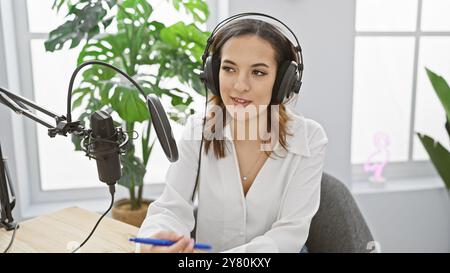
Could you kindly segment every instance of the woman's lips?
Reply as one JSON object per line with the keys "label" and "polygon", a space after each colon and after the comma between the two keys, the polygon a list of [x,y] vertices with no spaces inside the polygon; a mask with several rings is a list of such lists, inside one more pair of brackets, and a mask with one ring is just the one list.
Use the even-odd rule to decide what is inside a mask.
{"label": "woman's lips", "polygon": [[236,97],[231,97],[232,100],[235,105],[241,105],[245,107],[246,106],[251,103],[251,101]]}

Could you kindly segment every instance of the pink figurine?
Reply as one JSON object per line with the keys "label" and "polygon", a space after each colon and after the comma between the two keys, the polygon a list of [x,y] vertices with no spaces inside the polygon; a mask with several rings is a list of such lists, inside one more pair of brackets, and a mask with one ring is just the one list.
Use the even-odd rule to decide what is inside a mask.
{"label": "pink figurine", "polygon": [[[374,144],[376,148],[376,151],[370,155],[363,167],[365,172],[371,172],[374,174],[368,178],[373,183],[380,184],[386,180],[382,175],[383,170],[387,163],[389,158],[389,154],[388,147],[390,143],[388,135],[381,132],[379,132],[374,135]],[[377,158],[377,160],[374,160],[375,155]]]}

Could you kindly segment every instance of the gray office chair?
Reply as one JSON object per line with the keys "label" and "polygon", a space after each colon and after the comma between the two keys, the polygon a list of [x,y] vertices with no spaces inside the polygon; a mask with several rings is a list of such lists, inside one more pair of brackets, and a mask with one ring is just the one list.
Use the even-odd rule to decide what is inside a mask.
{"label": "gray office chair", "polygon": [[[368,227],[352,195],[343,183],[325,172],[322,177],[321,186],[321,198],[319,210],[313,218],[311,224],[308,238],[306,244],[306,248],[303,248],[301,252],[318,253],[362,253],[369,252],[373,249],[370,244],[374,240]],[[195,227],[190,235],[195,239]],[[195,208],[194,214],[196,217],[197,211]]]}
{"label": "gray office chair", "polygon": [[324,173],[322,177],[321,186],[321,198],[319,210],[313,218],[311,223],[309,235],[306,244],[307,252],[314,253],[366,253],[372,251],[374,239],[352,195],[343,183],[331,175]]}

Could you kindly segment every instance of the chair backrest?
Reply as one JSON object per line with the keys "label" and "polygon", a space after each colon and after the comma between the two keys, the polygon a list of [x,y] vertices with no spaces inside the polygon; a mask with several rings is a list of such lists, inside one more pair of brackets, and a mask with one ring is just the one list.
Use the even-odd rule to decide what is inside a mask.
{"label": "chair backrest", "polygon": [[331,175],[324,173],[322,177],[321,186],[321,198],[319,210],[313,218],[311,224],[308,238],[306,244],[309,253],[363,253],[373,251],[374,239],[352,195],[343,183]]}

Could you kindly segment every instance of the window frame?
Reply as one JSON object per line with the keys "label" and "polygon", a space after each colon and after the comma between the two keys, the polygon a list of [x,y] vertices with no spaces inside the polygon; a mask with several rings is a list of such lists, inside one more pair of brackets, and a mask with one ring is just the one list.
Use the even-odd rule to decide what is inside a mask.
{"label": "window frame", "polygon": [[[42,188],[40,171],[39,152],[37,133],[37,124],[23,117],[23,123],[24,131],[28,133],[24,137],[23,148],[24,146],[28,156],[28,188],[30,191],[31,203],[58,202],[56,201],[79,200],[105,197],[105,188],[99,183],[98,187],[90,188],[85,188],[49,190],[44,191]],[[28,28],[28,13],[26,0],[17,0],[13,2],[13,13],[17,15],[14,19],[17,49],[20,54],[18,54],[18,72],[20,80],[20,92],[22,96],[34,100],[34,92],[31,47],[31,41],[34,39],[46,39],[49,33],[31,33]]]}
{"label": "window frame", "polygon": [[[394,179],[413,177],[420,176],[424,177],[437,176],[436,171],[430,160],[414,160],[413,158],[415,130],[415,121],[418,74],[418,67],[420,47],[420,41],[422,37],[450,37],[450,31],[422,31],[421,28],[423,0],[418,0],[416,27],[414,31],[356,31],[356,21],[355,19],[354,34],[354,40],[355,46],[357,37],[413,37],[415,42],[414,46],[414,50],[412,96],[410,108],[410,117],[408,157],[408,161],[396,162],[388,162],[383,172],[385,176]],[[356,164],[351,164],[352,168],[352,180],[357,181],[367,181],[369,175],[363,171],[364,163],[358,163]],[[355,87],[353,87],[353,93],[356,92]],[[354,51],[353,57],[356,58]],[[354,3],[357,5],[358,0]],[[357,9],[355,7],[355,14]]]}

